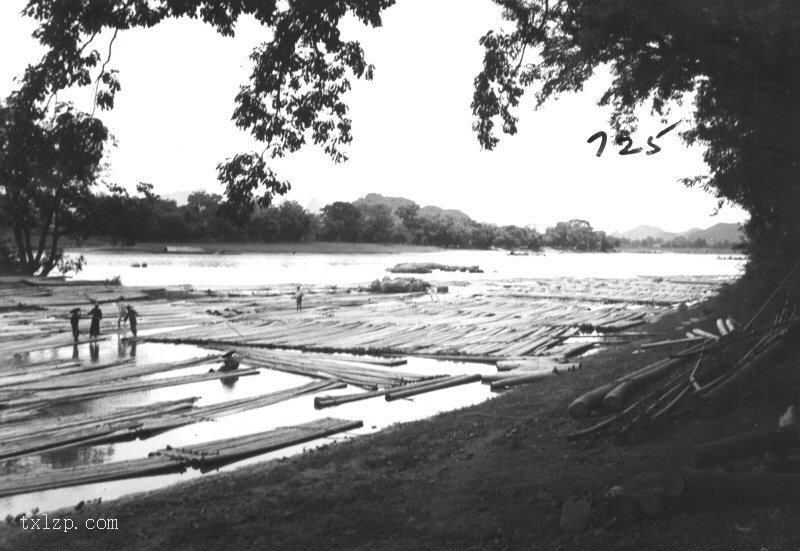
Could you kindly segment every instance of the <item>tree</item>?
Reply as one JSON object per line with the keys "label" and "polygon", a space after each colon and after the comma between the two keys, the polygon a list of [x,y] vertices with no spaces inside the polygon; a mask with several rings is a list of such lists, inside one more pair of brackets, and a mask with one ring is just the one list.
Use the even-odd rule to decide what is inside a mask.
{"label": "tree", "polygon": [[369,204],[361,206],[361,236],[363,241],[379,243],[387,243],[393,241],[396,236],[397,223],[394,215],[390,207],[384,204]]}
{"label": "tree", "polygon": [[281,238],[286,241],[301,241],[306,239],[309,235],[311,228],[311,219],[308,212],[296,201],[284,201],[278,208],[278,218]]}
{"label": "tree", "polygon": [[529,2],[498,0],[515,29],[507,33],[488,32],[481,41],[485,48],[484,67],[476,79],[473,106],[475,126],[481,145],[491,150],[496,144],[495,124],[501,121],[504,134],[516,133],[516,109],[525,90],[536,86],[538,105],[564,92],[580,90],[597,67],[610,66],[613,80],[599,102],[613,107],[612,122],[622,140],[635,127],[634,109],[648,102],[656,115],[667,115],[670,105],[695,94],[694,125],[682,135],[687,143],[700,142],[708,147],[704,156],[711,175],[684,179],[687,185],[700,185],[719,199],[743,206],[751,215],[746,229],[762,248],[777,253],[797,250],[800,243],[800,219],[796,216],[800,203],[800,145],[796,138],[800,131],[800,112],[796,107],[800,98],[800,10],[794,2],[779,0],[768,2],[745,2],[673,0],[602,0],[597,2],[536,0]]}
{"label": "tree", "polygon": [[[27,274],[47,275],[57,266],[67,267],[61,246],[61,237],[80,238],[89,208],[90,191],[98,176],[108,132],[102,122],[84,113],[77,112],[68,104],[58,103],[50,114],[22,92],[16,92],[0,104],[0,206],[4,212],[12,228],[15,250],[15,269]],[[68,265],[80,270],[80,261]]]}
{"label": "tree", "polygon": [[330,240],[356,242],[361,232],[361,212],[356,206],[351,203],[345,202],[335,202],[322,208],[322,217],[323,237]]}
{"label": "tree", "polygon": [[[107,69],[113,44],[119,31],[140,27],[151,27],[167,19],[184,17],[199,18],[211,25],[223,36],[233,36],[236,23],[241,16],[250,16],[270,31],[271,40],[255,48],[252,54],[253,70],[249,83],[240,87],[233,116],[235,123],[265,145],[264,151],[238,154],[218,165],[218,178],[226,187],[225,213],[243,225],[256,207],[267,208],[276,194],[284,194],[291,188],[267,166],[267,158],[279,157],[299,149],[309,141],[320,146],[336,163],[346,160],[345,147],[351,140],[351,121],[341,96],[350,89],[352,78],[371,80],[374,68],[366,62],[359,42],[342,40],[338,26],[343,17],[349,13],[366,25],[380,27],[382,10],[393,4],[395,0],[340,0],[328,2],[291,1],[279,4],[276,0],[89,0],[82,2],[65,2],[61,0],[30,0],[23,13],[38,20],[40,24],[35,35],[47,49],[42,59],[25,74],[24,87],[47,95],[72,86],[96,85],[96,105],[102,109],[113,109],[115,94],[122,88],[117,71]],[[108,47],[108,55],[98,71],[94,71],[102,57],[97,49],[89,48],[104,29],[113,31]]]}
{"label": "tree", "polygon": [[604,232],[598,232],[594,231],[590,223],[584,220],[573,219],[567,222],[558,222],[555,226],[547,228],[544,238],[546,243],[555,248],[571,250],[584,251],[607,250],[609,246],[606,240]]}
{"label": "tree", "polygon": [[[488,32],[481,40],[485,50],[483,69],[474,81],[473,109],[478,140],[487,150],[497,145],[496,125],[506,134],[517,133],[516,110],[526,89],[537,89],[538,105],[565,92],[580,90],[598,67],[611,67],[612,81],[599,103],[613,106],[612,123],[623,140],[635,126],[634,109],[648,102],[657,115],[667,115],[669,106],[693,93],[695,100],[694,124],[681,135],[688,143],[703,142],[710,176],[685,179],[686,185],[699,185],[720,199],[742,206],[752,214],[746,228],[753,241],[776,253],[797,249],[800,242],[800,161],[800,109],[800,10],[793,1],[748,2],[675,0],[495,0],[513,27],[506,32]],[[26,84],[47,94],[70,86],[97,83],[97,106],[110,109],[120,85],[117,74],[103,63],[96,78],[91,75],[102,56],[89,46],[102,29],[121,30],[155,25],[170,17],[199,17],[225,35],[232,35],[237,18],[248,14],[270,30],[270,40],[254,49],[252,77],[235,98],[234,122],[267,146],[262,153],[242,153],[219,165],[218,177],[226,187],[226,213],[252,213],[255,203],[265,208],[274,196],[290,189],[267,167],[267,159],[294,152],[310,141],[322,147],[335,162],[346,160],[345,147],[352,140],[351,124],[343,98],[353,78],[371,79],[373,71],[358,42],[342,40],[338,26],[348,12],[368,26],[379,27],[382,13],[394,0],[336,0],[331,2],[222,0],[90,0],[82,2],[31,0],[25,12],[41,22],[36,34],[48,52],[26,75]]]}

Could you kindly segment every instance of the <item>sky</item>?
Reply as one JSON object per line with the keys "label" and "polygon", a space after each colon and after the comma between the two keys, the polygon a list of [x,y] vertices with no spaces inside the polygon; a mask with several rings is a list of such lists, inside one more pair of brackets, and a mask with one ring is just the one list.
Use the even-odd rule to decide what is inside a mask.
{"label": "sky", "polygon": [[[743,222],[747,214],[728,205],[715,216],[716,199],[702,190],[685,188],[678,179],[706,173],[701,146],[688,148],[680,142],[677,131],[690,127],[690,105],[671,115],[669,123],[684,119],[679,127],[659,140],[662,151],[654,155],[618,156],[618,148],[609,143],[601,157],[596,157],[597,143],[587,144],[588,137],[600,130],[608,131],[609,110],[596,105],[609,79],[601,71],[577,94],[565,95],[535,111],[532,92],[521,103],[518,135],[504,136],[495,151],[482,151],[471,128],[472,81],[481,68],[482,50],[477,41],[485,32],[502,26],[499,8],[489,0],[402,0],[385,12],[383,28],[369,29],[349,20],[342,30],[345,38],[359,40],[376,71],[374,81],[355,81],[348,97],[354,137],[345,163],[337,164],[311,144],[296,154],[271,162],[279,177],[293,183],[286,200],[324,205],[337,200],[351,201],[370,193],[406,197],[418,203],[462,210],[476,220],[501,224],[532,225],[542,230],[558,221],[580,218],[609,233],[645,224],[676,232],[723,222]],[[106,179],[133,190],[137,182],[150,182],[161,195],[193,190],[223,193],[216,179],[216,164],[237,153],[264,149],[231,122],[235,95],[250,73],[249,52],[270,35],[251,20],[240,21],[235,38],[224,38],[197,20],[167,21],[153,28],[118,33],[108,68],[119,69],[122,86],[113,111],[99,113],[117,141],[109,153]],[[43,50],[30,35],[36,23],[19,15],[26,0],[4,0],[0,5],[0,98],[14,89],[14,80]],[[665,128],[660,119],[643,110],[633,142],[646,148],[646,138]],[[72,100],[78,108],[91,111],[93,88],[83,88],[57,98]],[[105,56],[110,34],[96,38],[97,49]]]}

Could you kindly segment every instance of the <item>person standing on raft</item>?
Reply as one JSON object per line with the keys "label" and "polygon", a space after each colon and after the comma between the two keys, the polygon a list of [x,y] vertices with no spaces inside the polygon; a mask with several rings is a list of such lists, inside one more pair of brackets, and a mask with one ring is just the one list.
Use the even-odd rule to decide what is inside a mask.
{"label": "person standing on raft", "polygon": [[296,297],[296,311],[301,311],[302,307],[303,291],[300,285],[297,286]]}
{"label": "person standing on raft", "polygon": [[77,342],[79,337],[79,322],[81,315],[81,308],[75,308],[70,311],[70,320],[74,341]]}
{"label": "person standing on raft", "polygon": [[132,333],[133,337],[137,337],[137,319],[138,313],[129,305],[127,305],[125,314],[123,319],[123,323],[128,322]]}
{"label": "person standing on raft", "polygon": [[126,310],[124,303],[125,297],[120,295],[119,300],[116,304],[117,309],[118,313],[118,318],[117,322],[118,326],[118,333],[122,328],[124,331],[124,327],[122,324],[124,316],[125,316]]}
{"label": "person standing on raft", "polygon": [[95,303],[93,308],[89,312],[91,316],[91,321],[89,334],[91,339],[97,339],[100,333],[100,322],[102,319],[102,312],[99,307],[97,303]]}

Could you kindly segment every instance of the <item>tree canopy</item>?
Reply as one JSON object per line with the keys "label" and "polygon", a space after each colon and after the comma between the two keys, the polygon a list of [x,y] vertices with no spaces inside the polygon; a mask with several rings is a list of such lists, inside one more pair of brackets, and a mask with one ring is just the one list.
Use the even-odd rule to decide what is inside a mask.
{"label": "tree canopy", "polygon": [[623,138],[635,125],[635,109],[648,105],[656,115],[665,115],[673,103],[694,97],[694,124],[681,135],[689,143],[701,142],[707,147],[704,157],[711,175],[686,178],[685,184],[701,186],[721,200],[739,205],[750,213],[747,231],[758,247],[780,253],[797,249],[800,239],[798,161],[800,157],[800,37],[800,6],[790,1],[661,0],[533,1],[498,0],[515,29],[507,33],[488,32],[481,40],[486,51],[483,71],[476,77],[473,108],[476,117],[475,130],[482,145],[488,149],[497,145],[496,122],[500,119],[504,134],[516,133],[516,109],[525,90],[537,85],[537,105],[568,91],[578,91],[600,66],[610,66],[612,81],[599,103],[613,107],[612,123]]}
{"label": "tree canopy", "polygon": [[[525,92],[533,89],[539,105],[565,92],[579,90],[599,67],[609,67],[613,78],[599,103],[612,106],[617,138],[624,138],[634,127],[636,109],[646,104],[658,115],[665,115],[673,103],[693,98],[695,107],[691,127],[681,135],[688,143],[704,143],[710,176],[687,178],[685,184],[701,186],[722,201],[729,201],[746,209],[752,215],[747,228],[753,243],[777,252],[797,249],[800,233],[798,172],[800,75],[800,9],[791,0],[706,0],[493,0],[502,7],[511,30],[489,32],[480,40],[485,49],[483,69],[474,80],[474,129],[481,145],[489,150],[498,144],[497,128],[509,135],[516,133],[519,102]],[[371,79],[373,72],[359,43],[342,39],[338,26],[348,13],[372,28],[381,25],[381,14],[394,0],[288,0],[284,2],[248,0],[30,0],[24,12],[41,22],[35,35],[48,50],[42,60],[27,70],[20,94],[41,101],[57,91],[75,85],[96,87],[96,104],[102,109],[112,108],[121,83],[119,74],[107,66],[114,39],[119,31],[155,25],[166,19],[180,17],[200,18],[226,37],[234,34],[237,19],[248,14],[269,30],[269,39],[252,51],[252,73],[235,98],[233,121],[265,146],[263,151],[242,153],[219,164],[218,178],[225,186],[225,211],[241,218],[290,188],[269,168],[269,160],[296,151],[309,142],[321,147],[336,163],[346,159],[346,145],[353,140],[345,97],[353,79]],[[105,59],[93,42],[104,30],[113,33]]]}
{"label": "tree canopy", "polygon": [[[100,171],[108,132],[100,120],[74,110],[68,104],[57,104],[51,114],[21,94],[15,92],[4,102],[0,102],[0,207],[12,230],[15,248],[14,269],[28,274],[39,273],[46,275],[64,261],[60,240],[61,236],[80,237],[88,213],[89,191]],[[11,263],[11,257],[3,263]]]}

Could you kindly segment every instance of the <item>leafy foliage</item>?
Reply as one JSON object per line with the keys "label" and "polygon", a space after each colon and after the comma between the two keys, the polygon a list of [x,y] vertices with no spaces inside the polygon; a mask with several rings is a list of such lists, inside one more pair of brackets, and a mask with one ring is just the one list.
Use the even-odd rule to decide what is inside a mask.
{"label": "leafy foliage", "polygon": [[[728,201],[746,209],[752,215],[746,230],[759,247],[778,253],[800,247],[800,188],[798,176],[800,113],[797,108],[800,92],[800,10],[793,1],[745,2],[673,0],[529,1],[498,0],[515,29],[508,33],[489,33],[481,39],[486,51],[483,70],[476,79],[473,109],[478,140],[488,150],[498,144],[493,121],[500,116],[505,134],[514,134],[514,110],[524,89],[538,86],[536,97],[538,105],[565,92],[579,90],[598,67],[610,66],[612,81],[599,103],[613,107],[612,122],[622,138],[635,127],[635,109],[648,103],[655,114],[664,116],[671,105],[693,95],[695,103],[694,126],[681,136],[689,143],[699,142],[708,147],[704,156],[711,176],[685,179],[686,185],[703,187],[723,202]],[[525,52],[536,52],[536,58],[526,59]]]}
{"label": "leafy foliage", "polygon": [[[537,105],[566,92],[579,90],[599,67],[609,67],[613,79],[599,103],[613,107],[612,123],[621,138],[635,128],[635,110],[646,103],[656,115],[666,115],[671,104],[694,97],[694,125],[682,135],[687,142],[705,144],[710,177],[687,178],[685,184],[703,187],[720,199],[742,206],[752,214],[747,229],[752,241],[777,253],[797,249],[800,242],[800,195],[797,134],[800,123],[800,9],[792,1],[664,0],[496,0],[513,26],[508,32],[491,31],[480,40],[485,49],[483,69],[474,81],[474,127],[480,144],[489,150],[498,144],[497,128],[509,136],[517,131],[517,110],[525,90],[536,89]],[[352,129],[344,99],[354,78],[370,79],[373,72],[359,43],[342,39],[338,26],[348,12],[369,27],[381,26],[381,14],[394,0],[263,0],[85,0],[81,2],[30,0],[25,12],[40,22],[36,35],[48,49],[42,61],[25,72],[22,92],[31,103],[42,102],[52,93],[71,86],[95,84],[98,107],[110,108],[121,85],[118,73],[108,67],[113,37],[106,55],[91,46],[101,32],[153,26],[168,18],[187,17],[202,19],[227,37],[234,34],[236,21],[245,14],[253,17],[270,31],[270,39],[252,51],[253,71],[235,98],[234,122],[264,144],[264,151],[237,155],[219,165],[218,178],[226,185],[225,213],[245,225],[254,211],[253,196],[262,209],[290,187],[268,168],[266,158],[280,157],[310,143],[318,144],[336,163],[345,160]],[[408,212],[401,216],[407,237],[418,239],[420,232],[446,243],[463,234],[456,221],[445,218],[418,226]],[[480,231],[474,238],[487,243]],[[325,228],[341,237],[341,231]]]}
{"label": "leafy foliage", "polygon": [[[274,196],[285,194],[291,187],[266,166],[265,153],[274,158],[296,151],[310,141],[319,146],[337,163],[346,159],[345,147],[352,141],[351,126],[343,96],[351,87],[351,78],[372,79],[373,67],[367,63],[359,42],[342,40],[338,27],[342,18],[349,13],[366,25],[380,27],[382,10],[393,4],[395,0],[291,0],[281,3],[271,0],[89,0],[81,2],[65,2],[61,0],[30,0],[24,12],[41,23],[34,36],[48,49],[42,60],[28,69],[23,80],[23,90],[31,101],[43,101],[49,95],[70,87],[95,84],[95,103],[102,109],[113,108],[115,94],[122,88],[118,72],[107,67],[117,32],[134,28],[151,27],[169,18],[197,18],[214,27],[222,36],[234,36],[236,22],[243,16],[252,16],[271,32],[272,38],[252,51],[253,69],[249,83],[240,86],[233,115],[235,123],[265,145],[264,151],[236,155],[218,165],[218,178],[226,187],[226,205],[222,211],[243,226],[254,209],[252,198],[260,190],[256,203],[263,208],[268,207]],[[104,31],[113,31],[105,59],[91,44]]]}
{"label": "leafy foliage", "polygon": [[29,274],[39,273],[45,276],[59,265],[65,268],[80,269],[81,261],[68,262],[64,259],[60,239],[65,236],[79,239],[87,219],[91,188],[99,174],[106,142],[109,134],[102,122],[84,113],[76,112],[69,104],[57,103],[51,115],[20,93],[15,93],[0,104],[0,207],[13,235],[13,250],[3,263],[10,264],[12,257],[16,260],[6,269]]}

